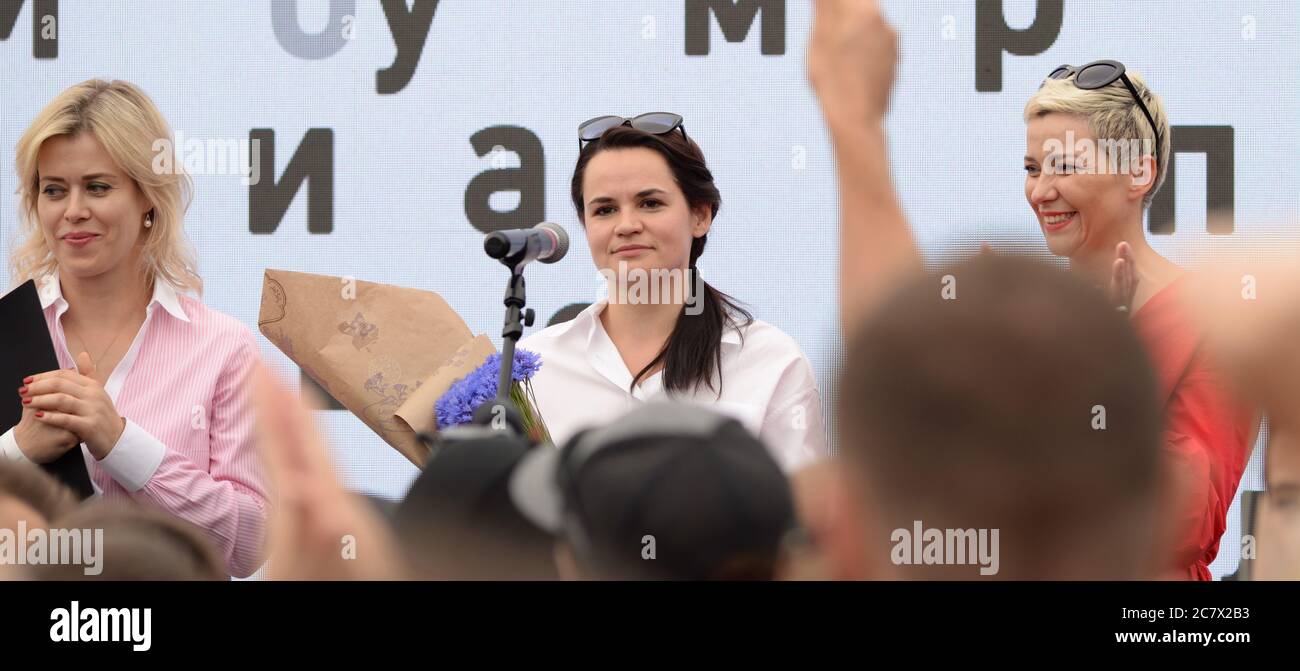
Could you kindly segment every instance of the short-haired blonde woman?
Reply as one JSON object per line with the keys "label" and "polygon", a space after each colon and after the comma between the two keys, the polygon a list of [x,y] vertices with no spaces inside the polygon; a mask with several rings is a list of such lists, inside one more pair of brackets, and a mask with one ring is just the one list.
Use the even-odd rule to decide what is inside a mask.
{"label": "short-haired blonde woman", "polygon": [[1209,580],[1209,570],[1226,527],[1226,517],[1250,453],[1257,424],[1255,413],[1241,405],[1226,387],[1201,345],[1202,334],[1177,299],[1184,286],[1182,269],[1158,254],[1148,243],[1143,232],[1143,215],[1165,178],[1171,154],[1171,128],[1161,100],[1138,75],[1116,61],[1105,60],[1076,67],[1064,65],[1051,72],[1024,108],[1027,136],[1025,194],[1052,253],[1069,259],[1071,268],[1107,289],[1119,310],[1131,311],[1134,327],[1145,342],[1157,373],[1166,414],[1165,445],[1182,485],[1179,522],[1171,572],[1185,578]]}
{"label": "short-haired blonde woman", "polygon": [[37,279],[44,313],[62,370],[32,372],[18,391],[25,408],[20,423],[0,438],[0,450],[7,458],[45,463],[72,449],[82,449],[96,491],[106,500],[130,500],[157,507],[204,530],[219,550],[231,575],[248,576],[260,566],[268,499],[254,448],[246,379],[259,354],[251,333],[241,322],[207,307],[185,292],[201,293],[202,285],[181,223],[191,190],[189,178],[177,171],[154,171],[157,146],[170,147],[171,130],[148,96],[128,82],[89,80],[66,89],[45,107],[24,133],[15,148],[21,207],[18,237],[9,257],[14,283]]}

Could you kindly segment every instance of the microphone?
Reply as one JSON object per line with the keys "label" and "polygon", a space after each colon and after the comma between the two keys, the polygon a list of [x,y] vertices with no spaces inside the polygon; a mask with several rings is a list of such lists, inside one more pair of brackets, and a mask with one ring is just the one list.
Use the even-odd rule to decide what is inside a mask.
{"label": "microphone", "polygon": [[535,259],[545,263],[554,263],[564,257],[569,247],[569,239],[565,230],[557,224],[543,221],[532,228],[499,231],[489,234],[484,241],[484,249],[488,256],[495,259],[509,261],[518,267]]}

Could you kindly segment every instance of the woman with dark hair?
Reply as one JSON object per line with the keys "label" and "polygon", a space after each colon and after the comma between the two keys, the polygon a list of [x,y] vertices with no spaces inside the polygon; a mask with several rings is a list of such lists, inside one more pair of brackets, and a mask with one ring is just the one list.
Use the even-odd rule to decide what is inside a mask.
{"label": "woman with dark hair", "polygon": [[608,283],[608,298],[591,305],[573,319],[524,338],[518,346],[541,354],[543,365],[533,380],[541,413],[556,444],[561,444],[580,429],[610,422],[637,403],[663,397],[702,403],[734,416],[762,438],[788,473],[825,454],[820,395],[810,363],[790,336],[753,317],[733,299],[702,280],[696,264],[704,250],[710,228],[722,201],[701,149],[686,134],[679,114],[649,113],[630,119],[611,116],[597,117],[579,126],[581,151],[572,178],[571,195],[595,264]]}

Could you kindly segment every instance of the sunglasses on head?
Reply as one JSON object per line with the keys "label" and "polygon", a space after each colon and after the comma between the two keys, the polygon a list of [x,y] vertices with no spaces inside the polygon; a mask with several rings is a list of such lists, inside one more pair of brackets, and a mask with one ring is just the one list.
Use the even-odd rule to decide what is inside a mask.
{"label": "sunglasses on head", "polygon": [[596,117],[588,120],[579,125],[579,147],[581,152],[583,143],[599,139],[609,129],[626,125],[656,135],[661,135],[669,133],[676,129],[680,129],[684,138],[686,135],[682,116],[671,112],[653,112],[639,115],[629,119],[620,116],[608,115]]}
{"label": "sunglasses on head", "polygon": [[1160,154],[1161,140],[1158,127],[1152,115],[1126,72],[1125,64],[1112,60],[1099,60],[1076,68],[1068,64],[1059,66],[1048,75],[1047,79],[1072,79],[1078,88],[1086,90],[1096,90],[1109,85],[1118,80],[1127,88],[1150,124],[1155,136],[1155,143],[1153,153],[1158,171],[1161,164]]}

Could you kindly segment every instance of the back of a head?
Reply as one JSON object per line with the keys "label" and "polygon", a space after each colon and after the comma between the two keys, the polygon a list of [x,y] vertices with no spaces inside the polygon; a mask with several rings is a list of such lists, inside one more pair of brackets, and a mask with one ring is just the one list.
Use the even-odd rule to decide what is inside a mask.
{"label": "back of a head", "polygon": [[87,504],[53,523],[63,530],[90,530],[95,533],[100,573],[88,575],[83,564],[50,564],[38,567],[33,576],[41,580],[170,581],[217,581],[230,579],[224,562],[209,539],[198,528],[163,511],[141,505],[102,503]]}
{"label": "back of a head", "polygon": [[[899,528],[912,532],[917,524],[936,530],[999,529],[999,578],[1137,578],[1150,567],[1161,419],[1153,373],[1141,344],[1123,316],[1076,276],[1023,259],[986,256],[907,283],[861,326],[850,347],[840,390],[841,448],[867,499],[870,562],[888,566]],[[908,563],[898,568],[902,577],[965,579],[980,576],[970,565]]]}
{"label": "back of a head", "polygon": [[72,491],[52,476],[33,464],[0,459],[0,528],[15,529],[17,522],[23,521],[28,528],[43,527],[75,509],[79,502]]}

